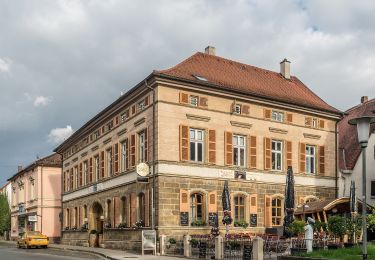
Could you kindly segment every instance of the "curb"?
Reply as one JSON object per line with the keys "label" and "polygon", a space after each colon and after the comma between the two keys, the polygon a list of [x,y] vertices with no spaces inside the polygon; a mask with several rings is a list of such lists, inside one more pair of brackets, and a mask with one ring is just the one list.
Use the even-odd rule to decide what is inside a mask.
{"label": "curb", "polygon": [[51,248],[59,250],[66,250],[78,252],[82,252],[98,255],[107,259],[114,260],[120,260],[120,259],[112,257],[103,253],[92,251],[85,250],[79,249],[75,249],[63,247],[56,247],[52,245],[49,245],[49,248]]}

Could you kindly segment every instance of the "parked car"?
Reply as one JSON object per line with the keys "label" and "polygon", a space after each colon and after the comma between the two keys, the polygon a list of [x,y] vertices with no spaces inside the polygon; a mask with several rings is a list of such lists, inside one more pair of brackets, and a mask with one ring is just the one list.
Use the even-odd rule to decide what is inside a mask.
{"label": "parked car", "polygon": [[38,231],[27,231],[27,232],[20,234],[19,239],[18,237],[17,244],[18,248],[25,247],[23,248],[40,247],[47,248],[49,244],[49,238]]}

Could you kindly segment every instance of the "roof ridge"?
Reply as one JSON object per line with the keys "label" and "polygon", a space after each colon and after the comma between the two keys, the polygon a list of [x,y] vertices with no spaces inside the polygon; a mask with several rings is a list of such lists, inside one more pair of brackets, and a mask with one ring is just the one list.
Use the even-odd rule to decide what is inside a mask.
{"label": "roof ridge", "polygon": [[186,63],[192,59],[194,59],[192,58],[196,56],[201,52],[196,52],[196,53],[185,59],[179,63],[174,66],[167,69],[161,70],[154,70],[154,72],[161,73],[172,71],[174,69],[175,69],[180,66]]}
{"label": "roof ridge", "polygon": [[373,103],[371,102],[375,102],[375,98],[373,98],[369,100],[364,102],[365,103],[360,103],[350,108],[345,111],[347,113],[349,113],[355,109],[361,107],[363,105],[367,105]]}

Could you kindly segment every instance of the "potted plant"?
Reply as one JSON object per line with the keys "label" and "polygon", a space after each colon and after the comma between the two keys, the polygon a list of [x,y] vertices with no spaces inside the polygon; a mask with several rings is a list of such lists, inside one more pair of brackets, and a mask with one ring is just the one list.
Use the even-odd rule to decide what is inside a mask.
{"label": "potted plant", "polygon": [[123,229],[127,227],[127,226],[126,222],[121,222],[123,223],[119,223],[117,227],[118,228]]}
{"label": "potted plant", "polygon": [[235,227],[240,227],[247,228],[248,227],[248,223],[242,220],[240,221],[235,221],[234,224]]}
{"label": "potted plant", "polygon": [[197,248],[199,243],[199,241],[197,239],[193,238],[190,240],[189,239],[190,245],[191,243],[192,248]]}
{"label": "potted plant", "polygon": [[357,215],[350,218],[347,218],[345,219],[346,229],[348,237],[349,238],[347,243],[344,243],[344,247],[353,247],[356,239],[355,238],[359,236],[361,234],[362,226],[362,217],[359,215]]}
{"label": "potted plant", "polygon": [[[336,249],[342,245],[340,243],[342,239],[346,232],[346,229],[345,220],[343,217],[339,216],[331,216],[328,221],[328,230],[334,235],[335,239],[334,243],[328,244],[328,249]],[[339,242],[337,244],[337,238],[339,238]]]}
{"label": "potted plant", "polygon": [[[290,225],[289,224],[288,230],[294,237],[300,237],[304,234],[305,226],[306,225],[304,221],[295,219]],[[296,243],[292,244],[292,246],[290,249],[292,255],[296,255],[295,254],[307,252],[307,249],[304,247],[302,248],[303,243],[298,243],[301,241],[297,238]]]}
{"label": "potted plant", "polygon": [[140,220],[136,222],[135,223],[133,226],[134,229],[138,229],[139,228],[144,227],[144,223],[143,220]]}
{"label": "potted plant", "polygon": [[84,223],[81,227],[81,231],[87,231],[88,229],[88,223]]}
{"label": "potted plant", "polygon": [[201,220],[198,219],[198,220],[193,221],[191,224],[191,226],[205,226],[205,221]]}

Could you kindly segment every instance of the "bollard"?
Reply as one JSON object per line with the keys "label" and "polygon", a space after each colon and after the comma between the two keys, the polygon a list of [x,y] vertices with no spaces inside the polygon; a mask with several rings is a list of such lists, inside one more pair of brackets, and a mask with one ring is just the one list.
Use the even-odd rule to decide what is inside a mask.
{"label": "bollard", "polygon": [[184,257],[190,257],[191,255],[191,247],[190,243],[191,237],[190,235],[185,235],[184,238],[183,242],[184,244]]}
{"label": "bollard", "polygon": [[164,235],[160,235],[159,238],[160,254],[161,256],[165,255],[165,248],[166,244],[165,242],[166,236]]}
{"label": "bollard", "polygon": [[223,236],[222,238],[219,234],[219,236],[215,237],[215,259],[223,259],[224,254],[223,241]]}
{"label": "bollard", "polygon": [[253,241],[252,260],[263,260],[263,239],[259,237],[255,237]]}

